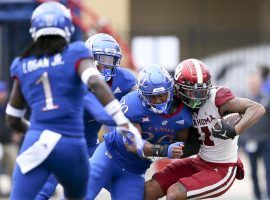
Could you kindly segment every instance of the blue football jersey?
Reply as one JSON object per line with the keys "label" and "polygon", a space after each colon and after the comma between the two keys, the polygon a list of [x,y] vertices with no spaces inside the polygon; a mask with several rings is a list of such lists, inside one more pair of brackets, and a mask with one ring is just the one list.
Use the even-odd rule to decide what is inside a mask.
{"label": "blue football jersey", "polygon": [[[190,110],[184,104],[180,104],[178,108],[174,113],[165,115],[161,115],[154,113],[150,111],[142,105],[142,102],[139,96],[138,91],[133,92],[128,94],[122,98],[121,102],[123,111],[127,117],[131,122],[140,124],[142,132],[142,137],[146,140],[153,144],[170,144],[174,142],[176,138],[176,133],[181,130],[188,128],[192,125],[192,118]],[[127,151],[123,143],[122,136],[114,131],[104,135],[104,139],[109,152],[111,153],[113,158],[118,162],[120,166],[129,171],[142,174],[147,170],[152,162],[148,159],[142,159],[138,157],[138,156]]]}
{"label": "blue football jersey", "polygon": [[77,65],[81,59],[92,57],[83,42],[75,42],[68,45],[66,49],[61,53],[48,57],[44,56],[40,58],[33,57],[21,59],[16,57],[11,66],[11,76],[19,79],[21,90],[24,97],[28,105],[31,109],[31,115],[30,120],[31,124],[30,129],[36,129],[38,130],[47,129],[67,135],[83,136],[83,122],[82,118],[83,110],[83,105],[84,87],[76,70]]}
{"label": "blue football jersey", "polygon": [[[102,105],[94,94],[89,91],[84,98],[84,120],[85,136],[87,143],[88,147],[94,146],[97,143],[98,133],[102,125],[103,124],[111,126],[115,126],[113,119],[107,114]],[[115,76],[110,80],[108,84],[109,84],[114,95],[119,100],[125,95],[130,92],[133,87],[135,86],[136,82],[135,78],[131,71],[127,69],[117,67]]]}

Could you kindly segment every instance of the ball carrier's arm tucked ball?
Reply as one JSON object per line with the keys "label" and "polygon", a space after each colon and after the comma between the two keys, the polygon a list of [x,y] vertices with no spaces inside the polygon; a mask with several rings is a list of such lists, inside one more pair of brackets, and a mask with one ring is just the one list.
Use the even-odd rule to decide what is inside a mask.
{"label": "ball carrier's arm tucked ball", "polygon": [[217,121],[212,128],[212,135],[215,137],[223,139],[234,139],[234,138],[236,135],[235,129],[235,125],[239,123],[239,122],[242,118],[242,115],[238,113],[230,113],[217,120]]}

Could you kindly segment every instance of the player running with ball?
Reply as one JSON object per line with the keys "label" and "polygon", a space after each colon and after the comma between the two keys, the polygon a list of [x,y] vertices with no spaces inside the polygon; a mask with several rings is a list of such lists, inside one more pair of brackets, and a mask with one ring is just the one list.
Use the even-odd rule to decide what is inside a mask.
{"label": "player running with ball", "polygon": [[[230,188],[236,178],[243,179],[244,175],[243,165],[238,157],[237,152],[238,147],[237,142],[240,134],[255,123],[261,118],[265,111],[264,107],[260,104],[247,99],[235,97],[229,88],[212,86],[210,74],[205,64],[196,59],[187,59],[180,63],[175,70],[175,84],[178,95],[181,95],[183,102],[193,109],[193,127],[197,130],[201,144],[198,155],[193,157],[178,160],[168,165],[161,171],[153,175],[152,179],[146,182],[145,187],[145,195],[144,199],[149,200],[157,199],[166,195],[168,200],[174,200],[214,198],[223,194]],[[225,119],[221,118],[229,113],[240,113],[242,116],[241,120],[235,125],[225,123]]]}

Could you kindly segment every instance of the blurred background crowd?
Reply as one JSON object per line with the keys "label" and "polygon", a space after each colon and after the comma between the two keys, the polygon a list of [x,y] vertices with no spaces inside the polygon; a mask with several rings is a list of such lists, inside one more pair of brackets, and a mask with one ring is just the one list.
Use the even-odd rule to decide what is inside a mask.
{"label": "blurred background crowd", "polygon": [[[249,189],[251,195],[248,199],[266,199],[267,188],[270,197],[270,146],[270,104],[270,11],[270,1],[266,0],[176,0],[80,0],[61,0],[66,6],[70,8],[76,25],[76,32],[71,40],[83,40],[94,33],[103,32],[110,34],[118,41],[123,52],[122,66],[129,68],[135,73],[144,66],[154,63],[160,64],[172,72],[180,61],[191,57],[200,59],[209,67],[215,85],[228,85],[237,96],[250,98],[264,105],[268,111],[265,116],[240,139],[242,153],[245,158],[248,169],[247,175],[251,178],[243,181],[252,181]],[[5,125],[4,119],[6,103],[12,83],[9,77],[9,67],[13,58],[20,53],[31,40],[28,30],[30,25],[29,20],[32,12],[36,6],[45,0],[0,0],[0,131],[0,196],[8,196],[11,184],[12,171],[18,149],[23,136],[8,129]],[[243,199],[247,199],[243,190]],[[263,182],[268,184],[258,185]],[[264,170],[263,174],[259,170]]]}

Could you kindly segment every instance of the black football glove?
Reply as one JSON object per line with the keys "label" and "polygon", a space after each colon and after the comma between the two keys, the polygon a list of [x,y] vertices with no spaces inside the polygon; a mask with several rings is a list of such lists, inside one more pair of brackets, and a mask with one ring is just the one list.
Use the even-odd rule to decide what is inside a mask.
{"label": "black football glove", "polygon": [[220,138],[225,140],[228,139],[234,139],[236,135],[235,127],[232,125],[227,123],[222,119],[218,119],[218,120],[214,126],[213,125],[211,132],[212,130],[212,135],[217,138]]}

